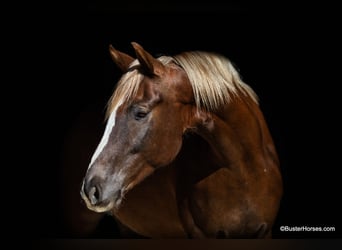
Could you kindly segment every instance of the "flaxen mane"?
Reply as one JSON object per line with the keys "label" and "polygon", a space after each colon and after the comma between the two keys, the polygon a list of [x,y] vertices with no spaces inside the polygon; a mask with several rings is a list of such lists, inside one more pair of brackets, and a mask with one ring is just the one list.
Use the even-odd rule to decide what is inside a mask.
{"label": "flaxen mane", "polygon": [[231,95],[238,95],[238,90],[239,90],[246,95],[250,96],[256,103],[258,102],[257,97],[253,90],[246,84],[242,81],[238,73],[229,60],[222,56],[212,53],[196,51],[192,52],[185,52],[174,57],[177,63],[185,70],[192,86],[197,107],[212,111],[217,110],[220,106],[229,102],[231,98]]}
{"label": "flaxen mane", "polygon": [[[258,103],[258,98],[254,91],[246,84],[242,81],[238,73],[229,60],[226,58],[217,54],[198,51],[191,52],[185,52],[173,57],[166,56],[162,56],[157,59],[165,65],[174,62],[183,68],[187,75],[192,86],[197,107],[209,111],[216,111],[220,106],[229,102],[232,95],[237,95],[241,92],[257,103]],[[134,60],[130,66],[131,70],[124,74],[118,83],[115,91],[108,103],[107,116],[118,106],[132,99],[136,94],[143,77],[143,75],[135,68],[139,64],[138,60]]]}

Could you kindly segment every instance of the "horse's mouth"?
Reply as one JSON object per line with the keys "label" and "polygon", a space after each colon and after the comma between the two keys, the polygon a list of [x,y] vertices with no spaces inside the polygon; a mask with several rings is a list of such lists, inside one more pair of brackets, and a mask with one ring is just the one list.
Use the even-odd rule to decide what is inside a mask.
{"label": "horse's mouth", "polygon": [[125,199],[125,195],[138,184],[155,171],[152,167],[148,166],[141,169],[134,177],[135,178],[126,179],[126,183],[116,183],[112,185],[116,188],[105,195],[106,198],[100,195],[97,188],[93,187],[89,189],[87,195],[84,189],[84,182],[83,182],[80,194],[88,209],[99,213],[108,212],[111,210],[119,210],[123,203]]}
{"label": "horse's mouth", "polygon": [[95,212],[101,213],[108,212],[111,210],[118,210],[121,206],[125,198],[125,194],[131,189],[134,187],[133,182],[126,187],[124,187],[117,191],[112,195],[110,199],[103,200],[99,201],[95,198],[93,200],[92,196],[93,198],[92,190],[90,191],[88,195],[86,195],[84,191],[82,186],[80,194],[88,209]]}
{"label": "horse's mouth", "polygon": [[113,209],[115,201],[109,201],[105,202],[97,203],[92,202],[83,191],[83,188],[80,193],[80,194],[88,209],[90,209],[90,210],[98,213],[102,213],[107,212]]}

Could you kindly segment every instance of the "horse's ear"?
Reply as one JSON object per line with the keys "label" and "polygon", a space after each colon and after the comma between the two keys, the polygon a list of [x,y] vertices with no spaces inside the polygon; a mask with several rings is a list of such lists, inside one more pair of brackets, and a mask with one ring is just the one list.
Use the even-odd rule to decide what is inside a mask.
{"label": "horse's ear", "polygon": [[134,61],[134,58],[128,55],[117,50],[111,45],[109,47],[109,51],[112,59],[115,63],[123,72],[127,72],[128,69],[130,64]]}
{"label": "horse's ear", "polygon": [[142,46],[135,42],[131,43],[134,48],[135,52],[140,64],[144,74],[149,75],[161,75],[164,70],[164,65],[158,60],[151,55],[151,54],[144,50]]}

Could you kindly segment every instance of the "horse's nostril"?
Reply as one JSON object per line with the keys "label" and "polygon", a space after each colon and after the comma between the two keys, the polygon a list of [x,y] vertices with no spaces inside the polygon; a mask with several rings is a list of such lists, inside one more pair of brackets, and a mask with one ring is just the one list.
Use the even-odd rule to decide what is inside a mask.
{"label": "horse's nostril", "polygon": [[94,205],[98,202],[100,197],[98,189],[95,186],[91,188],[88,194],[88,197],[92,205]]}

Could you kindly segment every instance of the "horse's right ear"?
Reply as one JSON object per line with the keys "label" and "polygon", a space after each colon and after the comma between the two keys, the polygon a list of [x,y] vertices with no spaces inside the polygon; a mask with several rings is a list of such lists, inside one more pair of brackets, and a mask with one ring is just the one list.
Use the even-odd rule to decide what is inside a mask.
{"label": "horse's right ear", "polygon": [[134,58],[124,53],[117,50],[111,45],[109,47],[109,51],[112,59],[117,66],[124,72],[128,72],[127,71],[130,65],[134,60]]}
{"label": "horse's right ear", "polygon": [[137,58],[140,64],[144,74],[149,75],[159,75],[159,76],[165,71],[164,66],[161,62],[152,56],[151,54],[144,50],[142,46],[135,42],[131,43],[136,53]]}

